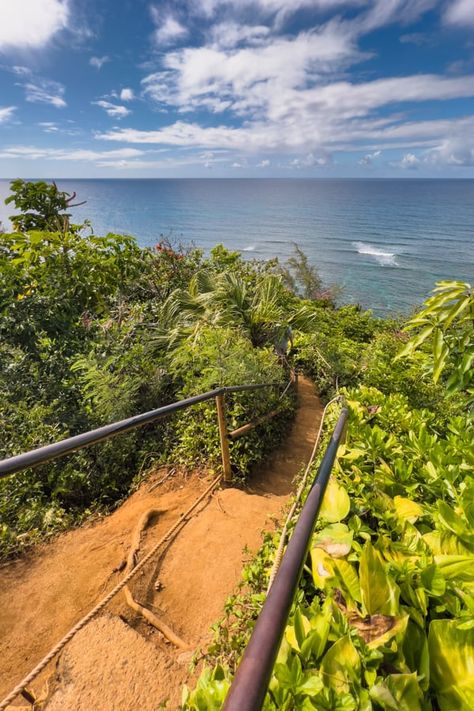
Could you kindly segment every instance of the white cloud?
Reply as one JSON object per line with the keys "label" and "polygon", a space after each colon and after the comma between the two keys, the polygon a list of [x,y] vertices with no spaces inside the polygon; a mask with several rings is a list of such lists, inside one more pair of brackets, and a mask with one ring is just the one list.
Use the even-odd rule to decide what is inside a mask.
{"label": "white cloud", "polygon": [[105,160],[120,160],[133,158],[144,155],[144,151],[138,149],[126,148],[103,151],[97,151],[85,149],[54,149],[31,146],[14,146],[0,149],[0,158],[30,159],[35,160],[42,159],[62,161],[78,161],[95,162]]}
{"label": "white cloud", "polygon": [[48,122],[39,122],[38,125],[42,128],[44,132],[49,133],[55,133],[59,131],[59,129],[58,125],[54,122]]}
{"label": "white cloud", "polygon": [[0,107],[0,124],[8,122],[12,117],[14,112],[15,112],[16,108],[15,106],[10,106],[8,107]]}
{"label": "white cloud", "polygon": [[466,136],[460,137],[450,137],[445,140],[439,145],[428,151],[424,157],[425,162],[435,165],[444,166],[470,167],[474,166],[474,133],[472,132]]}
{"label": "white cloud", "polygon": [[10,66],[10,71],[14,74],[18,76],[26,76],[31,75],[31,71],[28,67],[16,65],[15,65],[11,67]]}
{"label": "white cloud", "polygon": [[69,3],[65,0],[2,0],[1,5],[0,38],[0,50],[19,49],[33,49],[40,48],[47,44],[57,32],[67,27],[69,16]]}
{"label": "white cloud", "polygon": [[210,38],[213,46],[219,49],[224,49],[236,47],[242,42],[248,45],[261,44],[270,34],[270,28],[264,25],[248,25],[242,24],[232,21],[225,21],[212,26],[210,30]]}
{"label": "white cloud", "polygon": [[105,56],[100,57],[94,56],[90,58],[89,63],[90,65],[98,70],[100,70],[104,64],[111,61],[110,57],[109,57],[105,55]]}
{"label": "white cloud", "polygon": [[123,118],[131,114],[131,110],[121,105],[117,105],[105,100],[99,100],[92,103],[105,110],[108,116],[116,118]]}
{"label": "white cloud", "polygon": [[[474,118],[444,119],[420,121],[407,121],[405,116],[385,111],[382,117],[377,113],[394,103],[449,99],[474,96],[474,76],[447,78],[434,75],[416,75],[412,77],[389,78],[355,84],[345,81],[309,88],[292,87],[288,78],[289,87],[280,86],[278,92],[271,82],[258,82],[259,91],[249,96],[255,101],[251,112],[255,117],[236,127],[223,125],[204,127],[195,122],[179,121],[156,130],[144,131],[133,129],[113,130],[99,136],[107,140],[123,142],[202,147],[214,150],[222,148],[244,152],[277,151],[313,153],[319,157],[321,153],[350,148],[358,141],[360,151],[367,144],[377,143],[375,150],[382,150],[385,144],[419,142],[434,146],[451,133],[463,135],[473,130]],[[244,101],[244,89],[238,100]]]}
{"label": "white cloud", "polygon": [[402,158],[399,164],[401,168],[412,169],[417,169],[419,166],[421,161],[415,154],[411,153],[406,153]]}
{"label": "white cloud", "polygon": [[182,111],[190,111],[202,107],[216,111],[231,108],[240,115],[250,110],[262,109],[270,104],[281,111],[285,104],[288,91],[302,87],[319,76],[329,73],[360,57],[354,45],[352,37],[346,27],[336,22],[331,22],[317,30],[302,32],[294,37],[278,37],[262,46],[224,50],[215,46],[189,47],[168,53],[164,60],[164,70],[147,76],[143,81],[146,94],[159,103],[168,103],[176,106]]}
{"label": "white cloud", "polygon": [[220,8],[229,8],[238,12],[249,7],[255,13],[260,13],[266,15],[273,15],[277,13],[281,15],[292,14],[304,8],[314,8],[324,10],[338,9],[344,6],[359,6],[364,4],[367,0],[194,0],[193,7],[196,12],[210,16],[215,14]]}
{"label": "white cloud", "polygon": [[261,168],[266,168],[270,166],[271,165],[271,161],[267,159],[264,159],[259,162],[256,167]]}
{"label": "white cloud", "polygon": [[156,28],[153,34],[153,40],[157,46],[169,45],[187,36],[188,30],[173,15],[169,14],[164,15],[162,11],[157,6],[151,6],[150,11],[153,22]]}
{"label": "white cloud", "polygon": [[290,161],[290,166],[297,168],[318,167],[322,167],[326,166],[332,162],[332,158],[329,154],[317,155],[313,153],[308,153],[310,154],[297,158]]}
{"label": "white cloud", "polygon": [[119,97],[121,101],[130,101],[134,99],[135,98],[133,90],[130,88],[123,88],[120,93]]}
{"label": "white cloud", "polygon": [[444,17],[446,23],[456,25],[463,27],[468,26],[474,26],[474,0],[453,0],[447,8]]}
{"label": "white cloud", "polygon": [[369,166],[372,165],[374,160],[379,157],[383,153],[379,150],[377,150],[372,153],[369,153],[364,156],[358,161],[359,165],[365,166]]}
{"label": "white cloud", "polygon": [[357,27],[360,33],[367,33],[384,26],[398,22],[406,25],[415,22],[424,14],[439,4],[439,0],[372,0],[366,13],[359,16],[354,20],[354,27]]}
{"label": "white cloud", "polygon": [[65,108],[67,104],[64,98],[65,88],[62,84],[51,80],[38,77],[36,78],[32,76],[28,82],[22,84],[25,91],[25,95],[26,101],[33,103],[42,103],[49,104],[57,108]]}

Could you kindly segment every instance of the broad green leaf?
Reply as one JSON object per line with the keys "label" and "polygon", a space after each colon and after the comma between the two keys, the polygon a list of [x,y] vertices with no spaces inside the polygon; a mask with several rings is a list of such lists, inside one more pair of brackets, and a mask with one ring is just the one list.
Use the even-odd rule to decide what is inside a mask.
{"label": "broad green leaf", "polygon": [[327,597],[323,605],[321,612],[310,620],[311,626],[311,631],[303,643],[301,650],[302,655],[306,658],[313,656],[316,660],[321,657],[325,649],[330,629],[332,617],[332,601],[330,597]]}
{"label": "broad green leaf", "polygon": [[348,554],[351,549],[353,537],[353,533],[345,524],[339,523],[335,523],[325,528],[313,536],[313,546],[321,548],[334,558],[342,557]]}
{"label": "broad green leaf", "polygon": [[396,356],[394,360],[398,360],[410,354],[420,346],[432,333],[433,329],[433,325],[431,324],[422,329],[422,331],[412,338]]}
{"label": "broad green leaf", "polygon": [[342,591],[347,605],[351,607],[351,601],[358,602],[362,601],[360,585],[358,576],[354,566],[343,559],[335,559],[333,563],[334,569],[336,571],[341,590]]}
{"label": "broad green leaf", "polygon": [[469,306],[471,302],[471,298],[468,294],[460,298],[453,306],[450,311],[443,325],[445,329],[449,327],[454,320]]}
{"label": "broad green leaf", "polygon": [[368,541],[365,545],[360,558],[359,576],[360,580],[362,600],[366,613],[370,615],[379,614],[397,616],[399,612],[399,605],[398,603],[400,591],[397,585],[389,576],[381,556]]}
{"label": "broad green leaf", "polygon": [[350,500],[345,488],[339,484],[335,478],[331,477],[324,496],[320,511],[320,516],[331,523],[335,523],[343,520],[348,515],[350,508]]}
{"label": "broad green leaf", "polygon": [[380,683],[370,689],[370,697],[385,711],[421,711],[423,707],[422,704],[423,696],[418,682],[416,673],[410,674],[390,674]]}
{"label": "broad green leaf", "polygon": [[287,625],[285,632],[285,637],[291,647],[297,651],[300,651],[302,643],[311,630],[311,625],[309,620],[301,612],[299,607],[297,607],[294,616],[293,625]]}
{"label": "broad green leaf", "polygon": [[435,562],[445,579],[451,580],[454,579],[461,581],[472,582],[474,581],[474,555],[435,555],[434,558]]}
{"label": "broad green leaf", "polygon": [[428,640],[424,629],[422,629],[415,623],[409,619],[403,642],[403,655],[410,670],[417,671],[421,688],[425,691],[428,691],[430,678],[429,669],[429,661]]}
{"label": "broad green leaf", "polygon": [[351,682],[359,681],[360,677],[361,664],[359,655],[352,641],[349,636],[343,636],[336,641],[324,656],[321,665],[320,670],[323,681],[325,685],[333,688],[339,692],[349,692]]}
{"label": "broad green leaf", "polygon": [[316,696],[320,692],[323,687],[323,683],[319,675],[315,674],[307,674],[305,681],[297,686],[296,691],[297,694],[303,694],[310,697]]}
{"label": "broad green leaf", "polygon": [[428,639],[429,647],[431,684],[436,694],[437,700],[441,711],[472,711],[474,707],[474,629],[460,629],[455,620],[442,619],[431,621]]}

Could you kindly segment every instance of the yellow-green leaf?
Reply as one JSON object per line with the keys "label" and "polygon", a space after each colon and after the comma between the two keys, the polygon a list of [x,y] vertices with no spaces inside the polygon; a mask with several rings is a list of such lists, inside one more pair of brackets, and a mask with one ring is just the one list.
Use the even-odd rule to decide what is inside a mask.
{"label": "yellow-green leaf", "polygon": [[419,517],[423,515],[423,508],[417,503],[409,499],[396,495],[393,500],[397,516],[403,521],[407,520],[411,523],[414,523]]}
{"label": "yellow-green leaf", "polygon": [[331,523],[335,523],[342,520],[348,515],[350,508],[350,500],[345,488],[338,483],[337,480],[331,477],[325,493],[320,511],[320,516]]}
{"label": "yellow-green leaf", "polygon": [[430,625],[428,640],[429,647],[431,684],[437,696],[437,701],[441,711],[472,711],[474,707],[474,628],[468,629],[461,629],[455,620],[442,619],[432,621]]}
{"label": "yellow-green leaf", "polygon": [[359,576],[361,588],[362,601],[367,614],[371,615],[376,614],[381,614],[395,616],[399,613],[399,603],[398,605],[400,591],[397,584],[391,579],[386,570],[386,566],[383,561],[381,555],[373,547],[369,540],[365,545],[360,558]]}

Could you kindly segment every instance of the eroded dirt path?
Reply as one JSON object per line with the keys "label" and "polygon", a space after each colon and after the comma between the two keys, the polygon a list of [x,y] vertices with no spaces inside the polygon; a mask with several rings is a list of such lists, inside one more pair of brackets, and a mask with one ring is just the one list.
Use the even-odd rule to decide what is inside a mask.
{"label": "eroded dirt path", "polygon": [[[131,587],[136,599],[149,607],[195,649],[210,642],[210,625],[222,616],[225,601],[239,583],[243,564],[248,558],[244,548],[254,552],[259,548],[262,530],[272,528],[292,490],[292,480],[310,455],[319,424],[322,408],[311,383],[302,377],[299,388],[297,413],[288,437],[255,475],[245,491],[230,487],[218,491],[185,526],[166,551],[132,582]],[[143,554],[157,541],[207,486],[208,480],[194,476],[187,479],[173,477],[150,492],[154,480],[149,480],[116,511],[98,523],[66,533],[21,559],[0,569],[0,699],[4,696],[95,603],[120,580],[121,572],[116,569],[127,555],[132,533],[141,514],[150,507],[161,510],[146,534]],[[178,708],[182,685],[188,677],[189,654],[177,651],[155,630],[144,623],[128,608],[119,594],[109,606],[107,614],[98,617],[77,634],[57,660],[32,688],[38,696],[46,694],[45,681],[49,675],[47,711],[125,711],[129,709],[154,710],[167,700],[169,710]]]}

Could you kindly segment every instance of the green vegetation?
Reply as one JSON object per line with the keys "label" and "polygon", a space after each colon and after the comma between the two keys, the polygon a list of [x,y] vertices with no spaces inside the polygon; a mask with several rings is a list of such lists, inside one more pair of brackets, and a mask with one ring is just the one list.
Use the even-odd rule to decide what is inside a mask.
{"label": "green vegetation", "polygon": [[[275,665],[264,708],[289,710],[382,711],[468,711],[474,707],[474,478],[474,458],[469,361],[472,357],[474,296],[469,284],[442,283],[418,314],[401,331],[396,323],[378,322],[351,306],[318,315],[316,331],[299,336],[297,359],[328,395],[333,393],[337,379],[351,411],[347,440],[341,448],[312,542],[310,559],[305,569]],[[242,592],[228,600],[225,619],[216,627],[215,642],[206,655],[207,666],[193,691],[183,691],[183,709],[220,709],[264,598],[279,536],[267,534],[258,556],[244,571]],[[325,431],[327,437],[338,418],[339,405],[332,405]],[[406,333],[416,332],[408,343]],[[446,346],[440,345],[440,329]]]}
{"label": "green vegetation", "polygon": [[[286,287],[278,262],[245,262],[238,253],[217,245],[206,259],[201,251],[161,240],[154,249],[140,249],[133,237],[85,234],[87,225],[71,225],[66,211],[74,198],[53,185],[13,181],[11,198],[19,213],[12,218],[16,232],[0,235],[0,459],[223,385],[288,380],[274,352],[275,334],[290,322],[294,328],[310,328],[313,312]],[[0,481],[0,557],[11,555],[42,537],[119,502],[136,482],[138,472],[164,461],[182,462],[188,466],[204,466],[211,471],[221,466],[214,403],[205,403],[196,409],[97,445],[50,464]],[[278,407],[280,416],[231,445],[234,476],[244,478],[280,437],[295,406],[291,393],[280,402],[276,388],[263,391],[239,393],[227,398],[227,418],[232,429]]]}
{"label": "green vegetation", "polygon": [[[13,201],[22,214],[15,218],[15,233],[0,236],[0,457],[5,457],[217,386],[287,380],[287,373],[274,352],[274,341],[291,325],[294,337],[293,363],[312,377],[326,401],[337,391],[345,395],[351,413],[347,439],[340,452],[273,674],[265,708],[290,710],[373,711],[467,711],[474,707],[474,512],[472,392],[474,297],[470,284],[443,281],[417,314],[405,324],[397,320],[381,320],[355,306],[335,307],[317,272],[298,248],[289,263],[247,261],[218,244],[209,255],[163,240],[153,249],[140,249],[132,237],[84,235],[84,226],[71,226],[66,212],[72,197],[44,184],[13,182]],[[142,469],[165,460],[218,469],[220,460],[214,405],[202,404],[199,413],[189,411],[37,469],[0,481],[0,555],[11,555],[43,536],[115,504],[131,489]],[[242,592],[230,598],[197,686],[183,692],[183,709],[219,710],[263,600],[279,536],[266,533],[262,549],[244,571]],[[281,437],[295,406],[291,395],[284,398],[282,414],[231,445],[234,475],[243,478]],[[278,406],[277,390],[238,394],[228,400],[228,423],[233,428]],[[327,438],[339,414],[336,404],[330,408],[324,434]]]}

